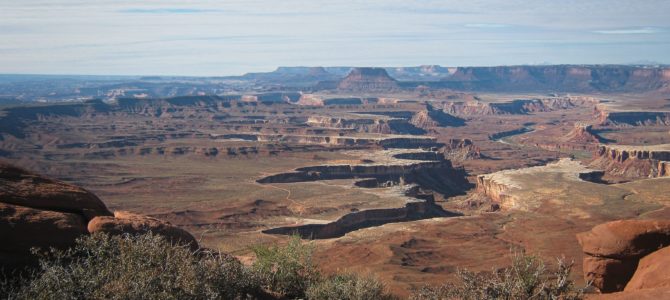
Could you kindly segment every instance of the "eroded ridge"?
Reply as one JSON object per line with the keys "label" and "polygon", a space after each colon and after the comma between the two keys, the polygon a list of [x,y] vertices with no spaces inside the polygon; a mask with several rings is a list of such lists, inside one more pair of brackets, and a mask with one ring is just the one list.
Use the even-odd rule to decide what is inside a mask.
{"label": "eroded ridge", "polygon": [[609,175],[626,179],[631,179],[661,177],[670,175],[670,144],[661,144],[663,145],[643,146],[619,145],[600,145],[595,152],[594,160],[591,162],[591,166],[603,169]]}
{"label": "eroded ridge", "polygon": [[338,165],[323,165],[299,168],[291,172],[276,174],[262,178],[256,181],[261,184],[276,183],[286,183],[338,179],[359,179],[354,185],[364,188],[392,188],[401,189],[403,194],[409,198],[404,207],[365,210],[352,212],[333,222],[325,224],[311,224],[274,228],[262,232],[272,234],[291,234],[296,233],[303,237],[316,239],[340,237],[351,231],[396,222],[404,222],[436,217],[447,217],[460,215],[446,210],[435,203],[433,191],[448,196],[463,194],[470,186],[466,178],[466,172],[461,168],[456,168],[444,157],[444,153],[433,151],[393,149],[380,151],[369,154],[356,153],[370,163]]}
{"label": "eroded ridge", "polygon": [[602,176],[602,172],[597,170],[590,169],[586,167],[579,162],[565,157],[557,162],[546,165],[513,170],[506,170],[484,175],[477,176],[477,191],[488,197],[503,209],[517,209],[526,210],[534,208],[540,204],[531,198],[524,198],[520,191],[533,191],[533,181],[537,174],[548,173],[560,176],[561,180],[566,181],[581,181],[585,179],[591,179],[588,181],[594,181]]}

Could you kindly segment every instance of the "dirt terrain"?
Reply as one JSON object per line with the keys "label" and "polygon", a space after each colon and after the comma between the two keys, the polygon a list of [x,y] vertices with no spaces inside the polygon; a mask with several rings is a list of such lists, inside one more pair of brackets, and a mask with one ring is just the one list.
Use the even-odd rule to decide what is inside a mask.
{"label": "dirt terrain", "polygon": [[[350,270],[376,274],[401,296],[413,288],[452,279],[458,267],[482,272],[508,263],[507,253],[520,248],[550,260],[561,255],[576,261],[574,278],[581,282],[582,251],[574,235],[610,220],[670,216],[670,147],[670,124],[662,93],[626,93],[649,88],[633,81],[644,74],[631,75],[631,83],[604,91],[580,85],[576,95],[534,91],[546,86],[533,81],[521,93],[504,84],[486,85],[474,75],[497,78],[507,73],[494,69],[481,70],[462,68],[440,84],[465,89],[461,92],[429,85],[407,88],[408,83],[391,78],[384,69],[358,69],[334,86],[331,81],[340,79],[324,69],[307,69],[303,80],[325,77],[311,89],[268,92],[249,91],[211,96],[191,96],[145,99],[124,98],[68,103],[23,105],[4,108],[0,114],[0,157],[16,165],[81,186],[97,194],[111,210],[123,210],[163,219],[191,232],[204,246],[247,257],[250,245],[285,241],[292,231],[315,239],[317,263],[327,271]],[[653,71],[653,89],[663,85],[667,72]],[[566,80],[550,84],[558,88]]]}

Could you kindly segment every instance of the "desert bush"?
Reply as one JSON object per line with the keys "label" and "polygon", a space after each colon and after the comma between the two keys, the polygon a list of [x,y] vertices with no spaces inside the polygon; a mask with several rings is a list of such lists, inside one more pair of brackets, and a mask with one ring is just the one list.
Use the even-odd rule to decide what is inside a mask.
{"label": "desert bush", "polygon": [[74,247],[66,251],[53,251],[41,255],[39,267],[31,278],[26,278],[19,286],[15,286],[8,293],[8,298],[17,299],[243,299],[260,292],[258,280],[234,258],[214,253],[195,254],[186,247],[172,245],[159,236],[150,234],[135,236],[110,236],[103,234],[95,234],[79,239]]}
{"label": "desert bush", "polygon": [[296,236],[291,237],[286,245],[260,246],[252,248],[258,258],[250,268],[243,265],[235,258],[217,253],[200,251],[192,252],[188,247],[171,244],[159,236],[150,234],[133,236],[129,235],[111,236],[104,234],[95,234],[80,238],[74,247],[66,251],[54,250],[39,254],[39,266],[21,276],[0,276],[0,299],[203,299],[288,299],[301,298],[321,300],[336,299],[392,299],[380,282],[372,278],[350,274],[322,277],[312,261],[313,246]]}
{"label": "desert bush", "polygon": [[396,299],[392,295],[387,292],[383,283],[372,277],[361,276],[353,274],[339,274],[325,278],[320,281],[313,284],[307,289],[306,294],[307,299],[314,300],[361,300],[376,299],[380,300],[389,299]]}
{"label": "desert bush", "polygon": [[575,284],[569,278],[573,263],[566,263],[564,259],[557,259],[557,268],[548,268],[542,260],[535,256],[531,256],[519,253],[514,253],[512,259],[512,266],[490,272],[475,273],[464,270],[458,270],[458,282],[437,287],[427,286],[413,292],[410,299],[417,300],[460,299],[468,300],[491,299],[498,299],[551,300],[558,299],[573,300],[582,299],[585,288],[576,288]]}
{"label": "desert bush", "polygon": [[282,246],[273,245],[269,246],[262,245],[251,248],[257,257],[252,267],[254,271],[261,280],[264,288],[289,298],[300,298],[305,296],[305,292],[310,285],[320,280],[320,273],[312,261],[313,246],[302,241],[299,236],[296,235],[291,237],[286,245]]}

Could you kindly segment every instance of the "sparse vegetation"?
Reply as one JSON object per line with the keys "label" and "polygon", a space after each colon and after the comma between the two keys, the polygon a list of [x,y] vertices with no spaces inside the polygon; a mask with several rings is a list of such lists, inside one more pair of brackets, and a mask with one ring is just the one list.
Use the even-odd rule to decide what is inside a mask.
{"label": "sparse vegetation", "polygon": [[293,298],[297,298],[304,297],[306,291],[309,285],[318,281],[320,276],[319,272],[312,262],[312,257],[313,247],[302,242],[298,235],[291,237],[285,246],[257,246],[252,249],[256,255],[256,260],[252,267],[256,274],[259,274],[264,287],[269,290],[274,291],[286,297]]}
{"label": "sparse vegetation", "polygon": [[259,283],[254,274],[245,269],[236,259],[217,253],[194,253],[185,247],[172,245],[160,237],[152,234],[133,236],[110,236],[102,234],[95,234],[80,239],[72,249],[41,254],[40,265],[33,275],[24,278],[18,287],[5,286],[4,293],[7,298],[14,299],[239,299],[257,295],[260,291]]}
{"label": "sparse vegetation", "polygon": [[[101,233],[81,238],[73,248],[66,251],[51,250],[47,253],[40,253],[39,267],[26,277],[11,276],[0,278],[0,298],[5,299],[281,299],[353,300],[374,299],[396,299],[395,295],[390,294],[383,283],[373,277],[348,273],[323,276],[312,262],[313,246],[296,236],[291,237],[285,245],[259,246],[252,248],[257,258],[252,266],[244,266],[234,258],[223,254],[205,251],[193,252],[186,247],[172,245],[159,236],[150,234],[134,236],[108,236]],[[475,273],[459,269],[459,282],[436,287],[427,286],[414,292],[410,298],[416,300],[459,299],[552,299],[576,300],[582,298],[585,289],[577,289],[569,277],[572,265],[559,258],[556,268],[548,268],[540,258],[514,253],[512,266],[486,273]]]}
{"label": "sparse vegetation", "polygon": [[330,300],[364,300],[373,299],[386,300],[395,299],[397,298],[387,292],[384,284],[373,277],[368,277],[351,274],[337,274],[324,279],[310,286],[306,292],[307,299]]}
{"label": "sparse vegetation", "polygon": [[517,253],[512,256],[512,266],[505,268],[482,273],[475,273],[464,270],[458,270],[459,282],[436,287],[426,286],[414,292],[410,298],[414,300],[435,300],[448,299],[481,300],[495,299],[552,300],[556,299],[571,300],[582,299],[585,288],[576,288],[574,283],[569,278],[573,263],[566,263],[564,259],[557,259],[557,268],[548,268],[542,260],[535,256]]}
{"label": "sparse vegetation", "polygon": [[218,253],[203,251],[194,253],[187,247],[172,245],[161,237],[154,234],[113,236],[95,234],[79,239],[75,247],[66,251],[52,250],[46,253],[36,253],[40,258],[39,266],[28,275],[0,277],[0,299],[7,299],[274,299],[295,299],[299,298],[318,299],[391,299],[384,291],[384,285],[374,279],[351,274],[323,277],[311,260],[313,247],[295,235],[283,246],[259,246],[252,248],[258,258],[252,266],[245,266],[233,257]]}

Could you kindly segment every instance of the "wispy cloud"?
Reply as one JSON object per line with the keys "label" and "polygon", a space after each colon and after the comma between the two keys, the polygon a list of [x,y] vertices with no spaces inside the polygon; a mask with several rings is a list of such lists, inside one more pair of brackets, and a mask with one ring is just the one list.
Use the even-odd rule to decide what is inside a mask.
{"label": "wispy cloud", "polygon": [[622,35],[635,34],[651,34],[663,32],[660,29],[651,27],[644,27],[642,28],[626,28],[618,29],[604,30],[600,30],[592,31],[593,33],[606,34],[618,34]]}
{"label": "wispy cloud", "polygon": [[471,28],[475,28],[488,29],[505,28],[510,26],[506,24],[488,23],[472,23],[470,24],[465,24],[464,27]]}
{"label": "wispy cloud", "polygon": [[188,8],[187,8],[133,8],[129,9],[124,9],[117,11],[121,13],[140,14],[189,14],[206,13],[219,12],[219,10],[213,9]]}

